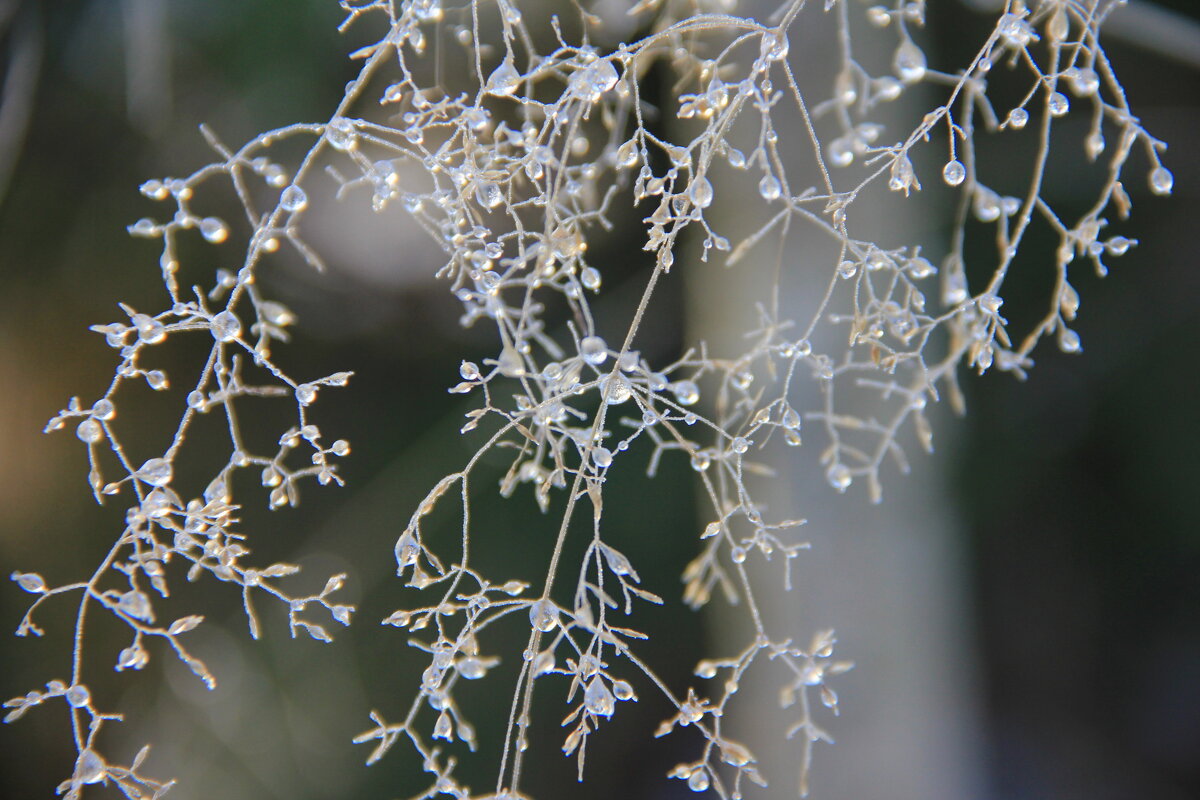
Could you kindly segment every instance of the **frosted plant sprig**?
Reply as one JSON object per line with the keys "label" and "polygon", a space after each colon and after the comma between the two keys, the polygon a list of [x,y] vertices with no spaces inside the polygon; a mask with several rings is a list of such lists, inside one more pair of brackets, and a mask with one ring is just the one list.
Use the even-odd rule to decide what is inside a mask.
{"label": "frosted plant sprig", "polygon": [[[80,684],[83,617],[93,601],[130,626],[134,639],[117,668],[145,665],[143,641],[162,637],[202,678],[212,678],[177,640],[198,618],[158,628],[147,585],[165,598],[170,560],[240,587],[252,635],[259,632],[250,597],[259,589],[287,604],[291,630],[327,641],[327,630],[301,613],[318,604],[344,625],[354,609],[333,600],[341,575],[312,597],[287,595],[279,583],[294,567],[250,568],[230,488],[235,469],[259,470],[270,507],[296,504],[301,480],[340,484],[336,463],[350,445],[326,441],[308,415],[324,388],[346,385],[348,372],[297,381],[270,358],[296,317],[260,292],[257,271],[287,253],[324,268],[302,231],[325,184],[344,202],[411,219],[443,256],[436,274],[462,306],[461,324],[493,327],[495,349],[478,363],[464,360],[448,391],[473,402],[461,430],[476,446],[462,468],[436,482],[394,542],[397,574],[417,596],[382,622],[407,631],[424,673],[395,716],[371,712],[369,764],[405,741],[431,779],[423,796],[519,798],[529,769],[533,698],[557,692],[564,704],[562,749],[584,777],[587,743],[640,692],[658,692],[674,710],[656,735],[694,730],[697,756],[668,772],[694,790],[739,799],[751,784],[766,785],[752,747],[729,737],[725,723],[748,672],[773,670],[795,718],[778,735],[797,738],[803,795],[816,742],[829,740],[818,709],[839,710],[832,680],[851,666],[834,658],[835,634],[819,627],[806,648],[774,633],[759,598],[790,585],[790,567],[807,545],[792,535],[803,520],[778,517],[755,499],[777,447],[815,442],[828,483],[841,493],[860,483],[878,503],[887,463],[907,472],[906,436],[932,450],[928,405],[945,397],[960,408],[959,374],[996,369],[1024,377],[1040,339],[1052,335],[1064,352],[1079,351],[1071,267],[1078,259],[1100,274],[1137,242],[1104,230],[1131,207],[1122,181],[1131,152],[1145,151],[1151,192],[1169,194],[1174,179],[1159,160],[1165,146],[1138,123],[1100,45],[1098,27],[1115,3],[1099,0],[1008,1],[968,65],[939,66],[920,46],[926,3],[787,2],[763,22],[702,1],[644,0],[631,8],[638,35],[617,43],[603,14],[573,9],[539,27],[512,2],[343,0],[343,31],[368,16],[384,29],[379,40],[351,54],[363,66],[328,119],[269,130],[236,149],[203,130],[218,159],[188,177],[146,182],[142,194],[174,205],[165,221],[140,219],[129,232],[162,242],[159,263],[170,305],[154,314],[122,306],[128,320],[95,327],[122,357],[111,388],[89,408],[74,400],[48,427],[73,425],[88,449],[95,498],[133,495],[126,530],[90,582],[47,589],[29,572],[13,577],[40,598],[82,592],[72,682],[14,703],[14,714]],[[669,686],[640,655],[639,605],[667,602],[610,540],[604,512],[611,470],[631,468],[641,439],[649,478],[669,458],[694,469],[705,507],[697,555],[682,569],[684,602],[699,609],[718,592],[743,610],[742,638],[729,656],[697,664],[695,686]],[[638,337],[661,285],[693,270],[699,258],[770,277],[743,345],[693,343],[674,361]],[[168,376],[144,365],[161,343],[177,335],[210,336],[214,343],[167,449],[138,465],[118,439],[115,396],[129,380],[166,391]],[[479,494],[519,495],[527,485],[556,530],[552,544],[527,556],[540,572],[533,583],[492,572],[472,551]],[[461,784],[455,765],[480,745],[468,706],[456,692],[465,681],[499,681],[505,659],[518,663],[493,785],[482,795]],[[1057,119],[1092,112],[1081,155],[1098,166],[1096,200],[1077,221],[1050,202],[1044,181]],[[630,205],[643,228],[643,293],[628,320],[597,319],[610,270],[590,252]],[[1022,333],[1003,316],[1005,282],[1034,225],[1054,232],[1056,252],[1025,256],[1035,265],[1052,261],[1054,284],[1044,316]],[[939,192],[956,203],[950,241],[882,240],[858,211],[864,197],[914,205]],[[197,415],[217,412],[227,420],[230,458],[199,497],[176,487],[175,467]],[[839,48],[833,82],[815,87],[795,70],[788,36],[797,25],[828,25]],[[243,264],[183,290],[178,241],[196,233],[215,247],[245,238]],[[237,410],[250,402],[294,405],[273,449],[254,454],[242,436]],[[228,221],[194,212],[197,191],[216,178],[231,181],[243,218]],[[71,787],[125,775],[98,756],[74,712],[79,763]],[[1033,158],[990,178],[990,150],[1022,135],[1035,141]],[[816,273],[824,288],[786,307],[783,284],[796,272]],[[651,109],[645,82],[661,71],[671,77],[674,96]],[[462,526],[449,542],[425,518],[451,506]],[[887,109],[919,85],[932,100],[917,113]],[[734,203],[756,207],[755,225],[742,231],[721,211]],[[1008,81],[1024,89],[1017,105],[999,110],[993,86]],[[779,584],[763,585],[747,562],[779,565]],[[568,536],[587,536],[577,564],[565,564]],[[518,651],[497,631],[528,624]],[[993,257],[968,256],[973,241],[987,242]],[[888,53],[885,67],[857,54]],[[809,383],[818,387],[818,405],[804,399]],[[494,488],[492,461],[505,465]],[[20,632],[38,632],[28,614]]]}
{"label": "frosted plant sprig", "polygon": [[[53,680],[41,690],[8,700],[6,722],[15,721],[32,707],[61,696],[69,706],[77,758],[72,776],[58,788],[69,797],[79,797],[86,785],[113,782],[127,797],[159,796],[173,784],[148,778],[140,771],[145,749],[126,767],[105,755],[99,737],[107,722],[120,720],[122,715],[99,711],[86,674],[97,667],[87,636],[89,612],[102,609],[129,629],[132,641],[116,656],[115,671],[141,670],[149,663],[156,641],[161,641],[211,690],[217,678],[184,644],[185,635],[203,622],[203,616],[188,613],[167,624],[159,623],[181,564],[190,583],[206,576],[238,587],[252,637],[261,635],[254,598],[271,597],[286,606],[290,631],[329,643],[330,631],[311,614],[319,606],[336,624],[349,625],[354,607],[334,599],[346,576],[331,576],[318,594],[290,592],[281,580],[300,571],[291,564],[253,565],[247,536],[240,532],[233,487],[237,470],[257,471],[270,509],[298,503],[301,482],[341,483],[336,461],[350,452],[346,440],[328,442],[309,416],[320,389],[347,385],[348,371],[301,381],[288,376],[270,357],[273,342],[286,342],[295,317],[283,304],[265,297],[255,281],[263,260],[285,240],[312,262],[315,256],[295,234],[295,218],[304,205],[303,189],[287,181],[285,168],[268,157],[272,141],[313,130],[310,126],[294,126],[258,137],[235,154],[208,131],[204,134],[221,159],[185,177],[146,181],[140,189],[146,198],[175,206],[165,222],[146,217],[128,227],[132,235],[162,242],[159,260],[167,308],[151,313],[120,304],[126,319],[92,327],[120,357],[111,385],[90,406],[75,398],[45,426],[48,433],[71,425],[88,454],[88,482],[98,503],[125,502],[124,528],[87,581],[50,587],[38,573],[13,573],[13,580],[36,597],[17,628],[18,636],[43,635],[34,614],[50,598],[78,597],[69,681]],[[194,213],[193,204],[218,177],[228,179],[242,202],[248,227],[242,266],[235,271],[216,269],[206,292],[199,284],[186,291],[180,287],[179,238],[193,235],[210,245],[226,247],[237,238],[236,227],[219,218]],[[163,449],[138,457],[118,412],[127,406],[133,385],[142,384],[178,406],[179,422]],[[181,480],[177,467],[187,455],[189,435],[200,416],[210,414],[222,416],[229,447],[225,463],[199,484]],[[212,343],[186,396],[171,393],[171,376],[147,365],[181,336],[201,337]],[[264,450],[246,440],[239,417],[249,403],[291,403],[295,415],[276,430],[276,443]]]}
{"label": "frosted plant sprig", "polygon": [[[408,63],[434,44],[418,32],[421,14],[394,16],[390,40],[404,80],[388,88],[384,101],[413,104],[401,117],[408,142],[424,142],[421,159],[432,189],[404,198],[451,258],[441,272],[465,306],[464,323],[494,319],[503,349],[484,369],[465,363],[456,393],[480,392],[483,404],[468,415],[467,433],[494,415],[503,426],[484,443],[462,477],[463,546],[457,558],[439,558],[413,522],[396,549],[413,557],[411,584],[459,584],[466,571],[470,497],[466,476],[484,452],[507,444],[516,454],[501,485],[506,496],[521,482],[531,483],[544,512],[555,489],[565,490],[566,504],[540,598],[532,602],[530,637],[514,698],[496,792],[518,792],[532,692],[560,647],[568,648],[568,704],[586,686],[596,702],[574,707],[564,751],[582,758],[587,739],[617,707],[607,702],[614,655],[653,676],[605,622],[619,605],[605,593],[602,524],[604,477],[634,440],[645,434],[654,444],[650,473],[666,454],[682,451],[699,475],[717,519],[704,530],[705,547],[685,572],[685,600],[702,606],[717,586],[746,603],[755,639],[735,662],[744,671],[764,649],[804,677],[792,687],[815,686],[826,704],[836,709],[836,695],[806,653],[772,641],[754,605],[754,588],[742,565],[749,554],[796,556],[802,546],[778,534],[798,521],[766,521],[747,487],[750,451],[775,435],[796,447],[805,418],[829,439],[820,457],[836,490],[863,478],[874,501],[882,496],[880,472],[887,459],[908,470],[899,435],[911,423],[923,448],[933,447],[925,407],[947,390],[955,401],[958,367],[999,368],[1023,375],[1039,335],[1059,331],[1060,346],[1075,350],[1064,318],[1055,311],[1021,346],[1013,346],[999,289],[1034,214],[1059,222],[1041,192],[1052,121],[1065,113],[1059,79],[1096,105],[1096,130],[1106,120],[1124,129],[1093,217],[1113,201],[1122,215],[1128,202],[1118,180],[1131,144],[1141,140],[1153,154],[1163,147],[1136,124],[1114,78],[1105,97],[1084,64],[1105,63],[1095,31],[1104,4],[1047,2],[1033,8],[1010,4],[966,71],[948,73],[931,68],[913,34],[924,22],[923,3],[867,11],[870,23],[897,31],[891,75],[874,76],[852,55],[850,3],[831,4],[842,48],[842,67],[829,98],[810,106],[788,61],[787,31],[805,4],[788,4],[774,26],[668,4],[640,4],[635,11],[662,14],[656,32],[602,56],[587,44],[572,47],[556,27],[558,50],[521,59],[533,40],[508,4],[501,5],[503,59],[485,81],[479,6],[460,13],[436,5],[438,20],[461,20],[456,36],[474,52],[481,91],[461,94],[452,119],[418,112],[429,102]],[[810,226],[840,245],[827,291],[805,325],[782,316],[775,291],[749,350],[728,359],[712,359],[705,350],[658,370],[630,348],[656,285],[675,265],[681,235],[698,227],[705,259],[713,249],[737,264],[771,237],[782,243]],[[913,155],[944,124],[952,147],[941,178],[962,197],[956,237],[941,267],[942,295],[930,303],[925,286],[939,272],[919,244],[886,245],[852,235],[854,202],[878,183],[913,203],[923,190]],[[596,336],[588,294],[602,288],[603,273],[587,261],[587,242],[633,174],[633,203],[649,205],[644,248],[655,256],[645,294],[619,347]],[[976,123],[1000,136],[1007,130],[990,106],[985,77],[1006,53],[1011,67],[1029,69],[1035,87],[1022,105],[1043,99],[1040,145],[1025,200],[1009,199],[982,183],[976,173]],[[778,211],[734,248],[714,225],[708,211],[721,189],[710,175],[717,160],[758,174],[759,195]],[[636,77],[661,58],[679,75],[682,143],[647,128]],[[579,570],[572,608],[550,600],[565,531],[579,503],[593,508],[593,542]],[[896,144],[883,144],[884,126],[869,116],[918,83],[946,86],[946,99]],[[820,175],[819,185],[795,190],[777,132],[776,112],[790,102],[803,120]],[[962,263],[968,212],[997,228],[999,261],[985,290],[971,295]],[[380,725],[362,738],[379,741],[373,760],[404,734],[412,740],[428,766],[438,762],[416,734],[423,705],[418,697],[399,726]],[[576,318],[569,342],[546,331],[537,294],[562,293]],[[703,760],[674,770],[695,789],[737,796]],[[824,320],[849,328],[849,349],[841,356],[813,347]],[[823,407],[802,412],[793,406],[793,382],[811,376],[822,387]],[[824,738],[804,697],[804,774],[814,741]],[[745,150],[733,144],[736,120],[756,116],[758,133]],[[874,396],[870,417],[842,411],[843,394]],[[1037,26],[1047,29],[1048,62],[1033,57]],[[476,625],[469,619],[444,642],[475,641]],[[435,768],[441,790],[467,796],[443,767]],[[849,189],[839,189],[839,169],[866,167]],[[419,571],[418,561],[457,564],[432,577]],[[518,381],[515,407],[502,403],[504,380]],[[632,566],[619,559],[618,582],[627,593]],[[610,425],[610,408],[632,403],[637,411],[620,417]],[[1076,244],[1081,236],[1057,224],[1065,243]],[[519,132],[503,102],[515,101]],[[811,652],[832,650],[832,634]],[[716,727],[706,733],[711,746],[721,740]],[[712,398],[702,413],[694,406],[703,395]],[[736,686],[714,708],[720,716]],[[441,491],[420,506],[427,514]],[[838,134],[825,140],[827,119]]]}

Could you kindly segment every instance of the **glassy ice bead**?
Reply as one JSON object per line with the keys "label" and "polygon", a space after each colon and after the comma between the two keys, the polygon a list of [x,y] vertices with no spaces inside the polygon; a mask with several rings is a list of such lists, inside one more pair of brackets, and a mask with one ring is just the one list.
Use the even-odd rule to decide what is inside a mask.
{"label": "glassy ice bead", "polygon": [[298,402],[302,405],[309,405],[316,400],[317,392],[317,387],[310,383],[304,383],[297,386],[295,390],[295,395]]}
{"label": "glassy ice bead", "polygon": [[951,186],[958,186],[964,181],[966,174],[965,166],[956,159],[948,162],[944,167],[942,172],[945,183]]}
{"label": "glassy ice bead", "polygon": [[701,175],[693,179],[688,191],[689,198],[696,207],[701,208],[707,208],[713,202],[714,192],[712,184],[705,176]]}
{"label": "glassy ice bead", "polygon": [[1169,195],[1173,188],[1173,174],[1164,167],[1158,166],[1149,174],[1149,185],[1153,193],[1157,195]]}
{"label": "glassy ice bead", "polygon": [[1069,100],[1062,92],[1053,92],[1050,96],[1047,102],[1047,107],[1051,116],[1056,117],[1064,116],[1069,110]]}
{"label": "glassy ice bead", "polygon": [[852,481],[852,476],[849,469],[845,466],[839,463],[835,463],[829,467],[825,475],[831,486],[840,492],[844,492],[850,485]]}
{"label": "glassy ice bead", "polygon": [[294,213],[303,210],[307,205],[308,200],[305,191],[297,185],[294,184],[289,186],[281,193],[280,200],[280,205],[283,210]]}
{"label": "glassy ice bead", "polygon": [[608,357],[608,350],[606,342],[600,337],[596,336],[589,336],[583,338],[580,343],[580,354],[586,362],[595,366],[603,364]]}
{"label": "glassy ice bead", "polygon": [[224,222],[218,218],[214,217],[208,217],[200,220],[198,227],[204,239],[211,243],[218,244],[224,242],[228,237],[228,229]]}
{"label": "glassy ice bead", "polygon": [[688,380],[674,382],[670,388],[676,399],[682,405],[691,405],[699,401],[700,393],[699,388],[695,382]]}
{"label": "glassy ice bead", "polygon": [[544,633],[553,630],[558,623],[558,610],[551,602],[542,598],[531,605],[529,615],[532,626],[539,631]]}
{"label": "glassy ice bead", "polygon": [[489,94],[500,96],[510,96],[516,91],[520,84],[521,77],[510,60],[505,60],[489,76],[486,83],[486,89]]}
{"label": "glassy ice bead", "polygon": [[597,716],[611,717],[615,709],[615,698],[611,691],[598,675],[590,681],[585,691],[584,704],[588,711]]}
{"label": "glassy ice bead", "polygon": [[88,784],[98,783],[105,779],[107,772],[107,766],[100,756],[90,749],[84,749],[79,755],[76,766],[76,777],[81,783]]}
{"label": "glassy ice bead", "polygon": [[759,193],[765,200],[772,201],[777,199],[781,196],[782,188],[780,181],[772,175],[766,175],[759,181]]}
{"label": "glassy ice bead", "polygon": [[237,316],[230,311],[226,310],[215,315],[210,323],[213,337],[222,342],[230,342],[238,338],[241,332],[241,323]]}
{"label": "glassy ice bead", "polygon": [[102,427],[95,419],[89,417],[80,422],[76,430],[77,437],[82,441],[88,444],[95,444],[99,442],[103,439],[104,435]]}
{"label": "glassy ice bead", "polygon": [[893,66],[896,73],[903,83],[910,84],[918,82],[926,75],[927,63],[924,52],[911,41],[906,39],[900,45],[895,52],[893,59]]}
{"label": "glassy ice bead", "polygon": [[146,461],[135,473],[135,477],[144,482],[153,486],[163,486],[169,483],[173,476],[173,468],[170,462],[162,458],[153,458]]}
{"label": "glassy ice bead", "polygon": [[338,150],[345,151],[353,149],[357,143],[357,134],[353,123],[346,118],[338,117],[333,120],[326,126],[325,137],[332,147]]}
{"label": "glassy ice bead", "polygon": [[602,447],[596,447],[593,451],[592,456],[592,460],[597,467],[603,469],[611,465],[613,458],[612,452],[606,448]]}
{"label": "glassy ice bead", "polygon": [[80,708],[88,705],[90,698],[90,693],[86,686],[77,684],[70,687],[65,694],[68,703],[74,708]]}

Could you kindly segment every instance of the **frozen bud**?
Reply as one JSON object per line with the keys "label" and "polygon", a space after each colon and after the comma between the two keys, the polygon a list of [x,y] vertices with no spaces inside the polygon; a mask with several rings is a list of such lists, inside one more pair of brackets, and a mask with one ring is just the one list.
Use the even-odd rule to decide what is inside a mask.
{"label": "frozen bud", "polygon": [[600,366],[608,357],[608,350],[607,345],[603,339],[597,336],[589,336],[583,338],[580,343],[580,354],[586,362],[594,366]]}

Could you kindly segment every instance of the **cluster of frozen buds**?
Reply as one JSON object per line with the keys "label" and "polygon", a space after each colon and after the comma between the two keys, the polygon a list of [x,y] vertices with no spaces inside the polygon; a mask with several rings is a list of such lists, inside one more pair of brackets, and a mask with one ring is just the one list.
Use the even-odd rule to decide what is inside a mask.
{"label": "cluster of frozen buds", "polygon": [[[1044,335],[1070,353],[1082,347],[1070,324],[1080,306],[1069,269],[1080,258],[1101,274],[1137,242],[1101,230],[1130,210],[1122,173],[1135,146],[1149,158],[1149,191],[1168,195],[1174,179],[1158,158],[1166,146],[1140,127],[1099,44],[1098,29],[1110,0],[1009,2],[966,68],[936,71],[920,45],[924,0],[869,7],[865,34],[850,2],[827,2],[823,11],[793,0],[764,23],[695,4],[641,0],[619,19],[604,9],[536,26],[510,0],[454,6],[439,0],[342,3],[346,28],[369,16],[384,24],[382,38],[352,54],[364,64],[329,120],[270,130],[235,150],[204,130],[218,160],[185,178],[147,181],[143,195],[174,206],[168,216],[134,222],[129,233],[157,241],[167,306],[156,314],[121,306],[128,319],[95,327],[121,356],[111,388],[89,408],[74,400],[47,427],[71,425],[88,449],[95,498],[131,498],[119,545],[88,582],[50,589],[32,572],[13,577],[38,600],[73,590],[110,611],[135,632],[116,668],[140,669],[149,657],[142,640],[161,636],[205,680],[212,678],[175,638],[200,621],[192,615],[160,628],[147,586],[165,598],[170,562],[241,587],[252,633],[259,629],[249,598],[259,589],[287,604],[291,629],[328,641],[326,629],[299,614],[315,604],[346,625],[353,609],[330,598],[343,584],[335,575],[317,596],[292,597],[276,584],[293,566],[251,567],[245,536],[234,531],[233,473],[250,467],[260,474],[270,508],[297,503],[299,482],[340,483],[335,459],[350,452],[344,439],[328,445],[308,414],[324,388],[346,385],[348,372],[298,382],[271,359],[296,316],[260,291],[260,266],[288,252],[322,268],[300,225],[330,179],[345,203],[363,199],[376,214],[401,213],[427,233],[444,257],[438,273],[462,308],[461,324],[494,326],[496,347],[490,358],[462,362],[452,393],[473,401],[461,431],[479,445],[465,465],[432,488],[395,542],[397,573],[423,598],[383,620],[407,631],[428,665],[399,723],[372,711],[372,761],[407,740],[433,779],[426,795],[474,796],[454,775],[456,740],[474,750],[478,737],[454,691],[460,682],[491,679],[504,655],[489,650],[492,630],[512,616],[529,618],[494,797],[520,797],[534,690],[560,680],[569,710],[562,750],[583,765],[587,741],[643,685],[662,692],[677,711],[658,731],[698,730],[702,753],[668,773],[694,790],[739,799],[744,782],[765,783],[751,749],[724,734],[722,722],[750,666],[768,660],[785,673],[782,704],[797,707],[803,785],[815,742],[829,738],[814,720],[809,693],[836,714],[838,696],[826,682],[850,666],[832,660],[833,632],[819,632],[807,649],[770,635],[759,613],[748,613],[745,646],[732,658],[701,662],[699,679],[725,678],[707,691],[668,688],[634,652],[643,634],[625,623],[637,600],[659,603],[625,555],[606,541],[603,512],[609,471],[622,467],[642,439],[652,477],[664,458],[682,457],[694,470],[710,514],[696,558],[684,569],[684,601],[702,607],[716,590],[754,610],[759,588],[745,565],[749,557],[790,562],[806,547],[786,533],[802,521],[770,518],[753,498],[751,476],[768,472],[755,458],[775,440],[793,448],[816,437],[828,484],[841,493],[860,481],[878,502],[884,463],[908,469],[899,434],[911,427],[924,450],[933,448],[926,406],[944,396],[959,405],[958,373],[999,369],[1023,376]],[[837,257],[822,262],[827,287],[806,315],[781,312],[778,277],[742,350],[721,358],[699,343],[676,358],[632,349],[660,286],[691,266],[688,240],[702,244],[696,259],[790,271],[798,230],[836,243]],[[473,498],[492,487],[485,455],[511,456],[499,486],[505,497],[530,483],[541,510],[562,509],[542,585],[488,577],[469,552]],[[165,392],[171,380],[148,363],[167,339],[195,333],[213,343],[169,445],[138,466],[118,436],[117,393],[130,380]],[[1041,193],[1053,124],[1087,106],[1092,114],[1083,156],[1102,165],[1097,202],[1077,222],[1068,221]],[[644,225],[645,289],[623,329],[598,321],[593,305],[608,276],[590,247],[630,205]],[[952,241],[883,243],[861,235],[858,198],[876,189],[892,203],[914,204],[940,191],[958,203]],[[1058,235],[1049,311],[1021,338],[1002,314],[1004,281],[1035,220]],[[175,478],[192,421],[211,412],[228,419],[229,459],[194,500]],[[830,86],[801,93],[788,34],[824,19],[837,31],[838,63]],[[195,234],[215,247],[246,243],[242,268],[217,271],[208,290],[180,288],[179,240]],[[253,401],[294,406],[274,452],[255,454],[243,442],[235,409]],[[1036,152],[1027,185],[986,185],[978,169],[992,144],[1030,137]],[[196,192],[214,177],[231,180],[248,225],[196,213]],[[936,83],[939,102],[899,137],[884,108]],[[590,535],[573,586],[562,580],[564,541],[590,509]],[[137,773],[108,765],[82,741],[73,787]],[[458,545],[441,541],[425,517],[456,496],[464,519]],[[661,67],[675,76],[678,96],[658,109],[645,100],[645,81]],[[1005,79],[1028,84],[1019,104],[998,110],[988,87]],[[736,231],[722,210],[736,203],[761,208],[753,231]],[[882,74],[858,59],[850,45],[864,38],[891,57]],[[967,241],[981,232],[995,242],[994,261],[967,264]],[[10,702],[14,714],[71,690],[56,685]],[[793,112],[804,121],[800,148],[780,133]],[[311,142],[291,170],[280,142]],[[801,401],[806,379],[819,388],[818,408]],[[815,160],[811,186],[797,178],[803,157]],[[620,40],[625,15],[636,20],[639,39]],[[944,140],[933,179],[920,173]],[[464,75],[443,67],[463,53]],[[21,632],[39,632],[28,615]]]}

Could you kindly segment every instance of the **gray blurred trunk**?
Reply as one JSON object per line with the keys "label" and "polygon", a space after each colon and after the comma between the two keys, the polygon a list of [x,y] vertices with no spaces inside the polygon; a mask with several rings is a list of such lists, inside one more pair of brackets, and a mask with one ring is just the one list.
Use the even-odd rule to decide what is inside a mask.
{"label": "gray blurred trunk", "polygon": [[[778,561],[757,573],[765,615],[776,623],[772,636],[790,636],[803,647],[818,629],[835,627],[840,642],[834,653],[856,662],[855,670],[830,682],[841,697],[841,716],[835,718],[818,705],[817,720],[837,741],[837,745],[816,744],[809,795],[824,800],[957,800],[983,796],[983,769],[962,535],[956,526],[942,473],[947,465],[945,451],[930,457],[912,453],[914,472],[908,476],[884,470],[884,503],[872,506],[860,485],[841,497],[829,486],[817,457],[824,444],[813,429],[804,445],[775,459],[779,477],[758,492],[773,518],[806,518],[809,522],[795,534],[813,545],[796,560],[793,591],[783,593]],[[715,356],[742,351],[744,331],[755,328],[754,303],[770,297],[773,272],[744,262],[729,270],[718,260],[701,265],[695,257],[687,259],[689,341],[708,340]],[[754,748],[772,785],[765,797],[796,797],[799,745],[774,734],[780,726],[779,675],[744,682],[733,725]],[[814,234],[794,232],[784,256],[781,316],[805,322],[832,273],[836,252]],[[836,57],[832,21],[813,8],[805,10],[792,35],[790,60],[802,87],[814,88],[813,103],[830,92],[812,76],[829,76]],[[852,230],[891,245],[906,240],[902,232],[936,227],[912,216],[929,202],[875,204],[866,196],[855,204]],[[734,243],[764,222],[763,205],[718,191],[709,216]],[[806,135],[798,126],[780,130],[781,150],[793,156],[786,166],[794,192],[818,181]],[[739,644],[717,649],[734,651],[746,636],[747,620],[736,611],[717,613],[715,639]],[[791,400],[798,409],[818,409],[821,400],[813,381],[800,381]],[[738,12],[766,20],[774,5],[764,2],[743,4]],[[946,450],[948,424],[941,425],[938,443]],[[806,30],[806,19],[821,23],[822,33]],[[890,128],[884,137],[900,138],[901,131]],[[774,248],[760,245],[759,250],[774,257]]]}

